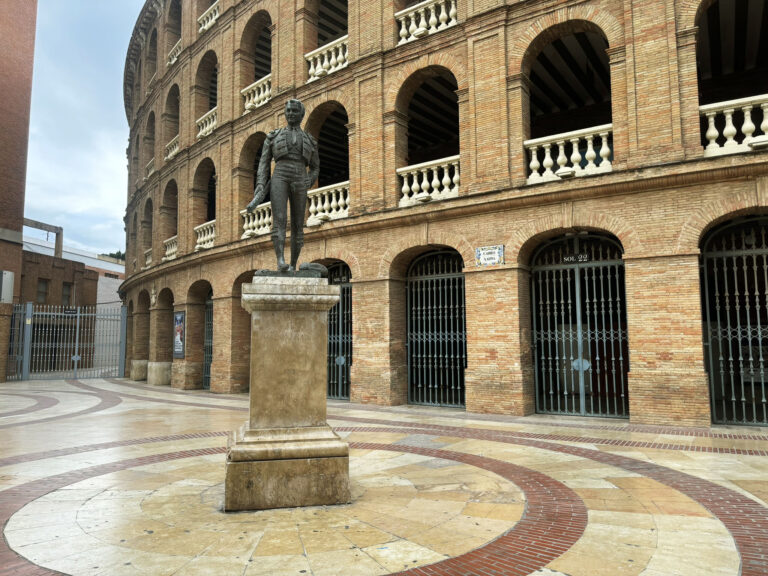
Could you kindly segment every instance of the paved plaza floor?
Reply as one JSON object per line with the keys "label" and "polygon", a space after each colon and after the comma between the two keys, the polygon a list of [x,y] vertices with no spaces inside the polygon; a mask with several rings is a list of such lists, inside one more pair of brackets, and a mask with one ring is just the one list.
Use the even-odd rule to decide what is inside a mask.
{"label": "paved plaza floor", "polygon": [[350,444],[351,504],[340,506],[233,513],[222,512],[226,433],[239,427],[247,418],[247,397],[178,391],[121,380],[87,380],[0,383],[0,519],[4,537],[0,543],[0,574],[154,575],[368,575],[404,572],[415,574],[594,576],[719,576],[768,574],[768,428],[714,427],[710,430],[632,426],[627,421],[536,416],[524,418],[473,415],[454,409],[405,406],[391,408],[328,401],[329,422]]}

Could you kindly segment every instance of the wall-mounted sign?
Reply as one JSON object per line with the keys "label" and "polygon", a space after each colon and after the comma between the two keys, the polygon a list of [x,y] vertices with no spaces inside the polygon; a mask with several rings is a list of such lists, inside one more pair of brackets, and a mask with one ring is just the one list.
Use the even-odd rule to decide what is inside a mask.
{"label": "wall-mounted sign", "polygon": [[174,328],[173,351],[173,358],[185,358],[185,312],[174,312]]}
{"label": "wall-mounted sign", "polygon": [[504,263],[504,245],[494,245],[496,246],[477,247],[475,251],[476,266],[490,266]]}

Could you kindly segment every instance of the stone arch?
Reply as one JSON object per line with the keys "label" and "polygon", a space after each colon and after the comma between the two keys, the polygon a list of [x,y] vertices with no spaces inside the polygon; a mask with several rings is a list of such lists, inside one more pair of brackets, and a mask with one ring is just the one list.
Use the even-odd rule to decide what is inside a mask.
{"label": "stone arch", "polygon": [[324,256],[318,260],[336,260],[345,262],[349,266],[353,279],[359,279],[362,277],[362,273],[359,259],[357,255],[346,247],[344,246],[337,246],[339,247],[326,248]]}
{"label": "stone arch", "polygon": [[406,275],[409,264],[420,254],[441,248],[449,248],[455,250],[463,258],[465,268],[474,258],[473,251],[467,240],[460,236],[440,233],[434,234],[430,233],[428,241],[422,244],[415,245],[407,239],[399,242],[391,242],[388,249],[380,258],[377,278],[391,278],[404,279]]}
{"label": "stone arch", "polygon": [[675,246],[676,253],[683,254],[698,253],[701,241],[708,231],[719,224],[727,220],[750,213],[768,213],[768,206],[759,204],[753,191],[743,191],[708,203],[694,210],[682,227]]}
{"label": "stone arch", "polygon": [[680,31],[689,29],[697,26],[700,18],[712,4],[716,3],[719,0],[678,0],[677,5],[677,30]]}
{"label": "stone arch", "polygon": [[[349,118],[347,109],[336,100],[328,100],[312,110],[305,124],[305,130],[313,136],[318,144],[318,151],[320,162],[320,170],[318,180],[318,187],[321,187],[349,180],[350,173],[349,142],[348,130]],[[344,137],[332,135],[335,129],[343,132]]]}
{"label": "stone arch", "polygon": [[[193,89],[193,93],[195,113],[195,121],[211,110],[218,106],[220,86],[218,80],[219,58],[214,50],[208,50],[201,58],[198,63],[195,75],[195,79]],[[213,90],[214,83],[216,87],[215,93]]]}
{"label": "stone arch", "polygon": [[[400,110],[398,105],[403,99],[407,102],[420,82],[419,74],[425,70],[434,67],[443,68],[453,75],[458,85],[458,91],[468,87],[468,81],[465,63],[453,54],[442,52],[437,52],[425,55],[403,66],[393,79],[389,80],[389,89],[384,99],[385,111]],[[411,82],[413,87],[409,93],[403,91],[404,85]]]}
{"label": "stone arch", "polygon": [[574,210],[572,222],[566,223],[560,213],[537,219],[519,228],[505,240],[506,258],[507,262],[525,266],[529,264],[530,257],[537,246],[546,239],[577,229],[611,233],[620,241],[624,249],[624,256],[636,256],[643,253],[644,249],[634,228],[626,221],[613,215],[593,210]]}
{"label": "stone arch", "polygon": [[164,144],[168,144],[171,140],[179,135],[180,119],[180,90],[178,84],[174,83],[168,91],[165,102],[164,111],[162,116],[163,130],[163,138]]}
{"label": "stone arch", "polygon": [[348,87],[325,91],[312,98],[306,100],[305,105],[306,105],[307,113],[304,130],[311,132],[310,120],[315,115],[317,111],[324,108],[327,104],[334,103],[340,105],[346,110],[349,117],[349,122],[354,124],[356,108],[354,104],[354,96]]}
{"label": "stone arch", "polygon": [[[248,136],[240,151],[233,185],[237,195],[237,206],[242,210],[248,203],[252,199],[255,186],[256,174],[263,144],[266,138],[266,134],[261,131],[256,131]],[[265,202],[270,199],[265,198]]]}
{"label": "stone arch", "polygon": [[572,31],[581,31],[585,25],[592,25],[591,30],[597,29],[607,39],[609,47],[613,48],[624,45],[624,30],[622,25],[615,17],[605,10],[593,5],[579,5],[560,9],[546,15],[527,25],[524,31],[520,34],[509,53],[509,74],[527,73],[524,64],[530,60],[530,54],[537,54],[542,47],[567,30]]}
{"label": "stone arch", "polygon": [[205,157],[198,164],[195,170],[190,193],[192,197],[192,210],[190,222],[193,228],[210,220],[216,216],[215,204],[217,195],[215,189],[212,195],[209,189],[212,177],[215,183],[217,173],[215,165],[213,161],[210,157]]}
{"label": "stone arch", "polygon": [[155,158],[156,125],[156,120],[154,111],[150,111],[145,124],[144,137],[144,144],[143,148],[145,156],[142,162],[141,169],[145,168],[148,163]]}

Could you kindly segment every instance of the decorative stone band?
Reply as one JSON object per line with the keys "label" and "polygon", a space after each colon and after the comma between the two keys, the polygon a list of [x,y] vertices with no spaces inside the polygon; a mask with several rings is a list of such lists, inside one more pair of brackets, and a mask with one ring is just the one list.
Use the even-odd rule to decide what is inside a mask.
{"label": "decorative stone band", "polygon": [[165,253],[162,259],[163,262],[169,261],[174,259],[177,257],[178,247],[178,236],[176,235],[164,241]]}
{"label": "decorative stone band", "polygon": [[399,31],[399,44],[407,43],[427,35],[435,33],[457,24],[457,0],[427,0],[395,13],[395,18],[398,23]]}
{"label": "decorative stone band", "polygon": [[244,113],[247,113],[259,107],[268,102],[271,98],[271,73],[258,80],[241,91],[241,93],[244,98]]}
{"label": "decorative stone band", "polygon": [[[700,114],[707,119],[707,128],[705,134],[708,143],[705,149],[705,156],[715,156],[727,154],[747,152],[754,149],[768,146],[768,94],[761,95],[700,106]],[[759,107],[762,111],[762,121],[759,128],[760,134],[756,134],[758,129],[755,125],[752,116],[753,109]]]}
{"label": "decorative stone band", "polygon": [[167,67],[172,66],[177,60],[180,55],[182,50],[182,46],[181,39],[173,46],[173,48],[169,52],[166,63]]}
{"label": "decorative stone band", "polygon": [[308,83],[344,68],[348,65],[348,34],[340,38],[306,54],[305,58],[309,64]]}
{"label": "decorative stone band", "polygon": [[349,181],[339,183],[309,191],[308,195],[309,205],[309,215],[306,226],[316,226],[321,224],[326,221],[348,217],[349,199]]}
{"label": "decorative stone band", "polygon": [[169,162],[180,150],[179,137],[178,133],[165,147],[164,154],[164,159]]}
{"label": "decorative stone band", "polygon": [[201,15],[198,19],[199,29],[199,33],[201,34],[206,31],[214,25],[218,18],[220,13],[219,10],[219,4],[218,0],[214,4]]}
{"label": "decorative stone band", "polygon": [[254,277],[251,283],[242,284],[241,304],[248,312],[263,311],[309,310],[328,311],[340,299],[340,287],[336,285],[329,285],[326,278],[301,278],[288,275],[278,276],[276,271],[276,276],[262,276]]}
{"label": "decorative stone band", "polygon": [[146,164],[145,169],[145,174],[144,178],[145,180],[149,178],[155,171],[155,159],[153,158]]}
{"label": "decorative stone band", "polygon": [[217,125],[217,107],[215,107],[209,111],[197,120],[196,124],[198,129],[197,139],[199,139],[209,135],[214,131]]}
{"label": "decorative stone band", "polygon": [[243,227],[244,232],[241,238],[243,239],[270,233],[272,226],[272,214],[270,202],[260,204],[251,214],[245,210],[239,211],[244,220]]}
{"label": "decorative stone band", "polygon": [[150,248],[144,251],[144,265],[142,269],[146,269],[150,267],[152,263],[152,249]]}
{"label": "decorative stone band", "polygon": [[[530,158],[528,184],[578,176],[584,176],[612,171],[611,157],[612,153],[612,123],[525,141],[524,145]],[[558,168],[554,172],[553,146],[556,146],[556,161]],[[540,171],[543,165],[543,172]]]}
{"label": "decorative stone band", "polygon": [[340,439],[329,426],[325,425],[290,428],[254,428],[248,429],[244,425],[235,435],[236,443],[231,443],[226,458],[231,461],[280,460],[299,458],[317,458],[346,457],[349,453],[348,444]]}
{"label": "decorative stone band", "polygon": [[215,224],[216,220],[212,220],[194,228],[196,236],[196,244],[194,250],[196,252],[203,249],[208,249],[213,247],[216,236]]}
{"label": "decorative stone band", "polygon": [[400,168],[396,171],[401,180],[401,195],[399,206],[403,207],[431,201],[459,197],[460,175],[459,154],[437,160]]}

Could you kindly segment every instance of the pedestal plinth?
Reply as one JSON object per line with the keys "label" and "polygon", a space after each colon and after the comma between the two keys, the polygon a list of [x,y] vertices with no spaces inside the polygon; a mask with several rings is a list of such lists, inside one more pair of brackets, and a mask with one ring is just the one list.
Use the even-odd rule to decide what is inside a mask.
{"label": "pedestal plinth", "polygon": [[339,287],[327,285],[327,279],[298,277],[285,274],[272,276],[255,276],[252,283],[242,285],[242,306],[251,313],[250,409],[248,422],[229,438],[226,468],[224,508],[228,511],[349,503],[348,445],[337,436],[326,422],[326,389],[327,313],[339,299]]}

